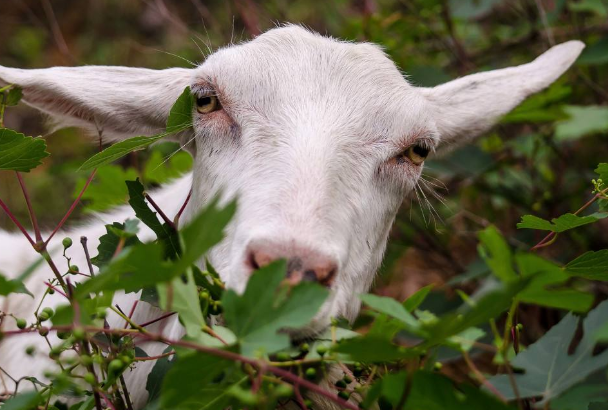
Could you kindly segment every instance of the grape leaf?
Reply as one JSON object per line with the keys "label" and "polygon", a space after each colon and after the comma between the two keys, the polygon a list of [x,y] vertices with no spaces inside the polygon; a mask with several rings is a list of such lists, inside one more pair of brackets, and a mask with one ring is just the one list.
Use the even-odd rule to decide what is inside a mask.
{"label": "grape leaf", "polygon": [[172,107],[166,123],[166,128],[167,132],[175,132],[182,131],[192,126],[192,115],[194,103],[194,98],[191,92],[190,87],[186,87],[180,96],[176,101]]}
{"label": "grape leaf", "polygon": [[562,141],[575,140],[584,136],[591,134],[608,132],[608,107],[600,106],[565,106],[564,109],[570,118],[564,121],[558,122],[556,126],[555,137],[556,141]]}
{"label": "grape leaf", "polygon": [[35,138],[31,137],[27,137],[23,134],[6,128],[0,128],[0,170],[11,170],[23,172],[28,172],[41,164],[41,160],[50,155],[46,150],[46,142],[40,137]]}
{"label": "grape leaf", "polygon": [[401,304],[394,299],[389,297],[384,297],[371,294],[358,295],[362,302],[377,311],[386,314],[400,321],[408,328],[413,330],[419,328],[419,324],[415,317]]}
{"label": "grape leaf", "polygon": [[601,280],[605,281],[608,280],[608,249],[597,251],[589,251],[576,258],[565,266],[566,272],[571,275],[585,278],[591,280]]}
{"label": "grape leaf", "polygon": [[228,326],[236,335],[240,344],[242,354],[249,356],[256,356],[259,351],[269,354],[290,346],[288,335],[277,331],[286,328],[298,328],[309,323],[328,296],[328,290],[315,283],[303,282],[290,289],[288,297],[277,300],[277,296],[286,271],[286,264],[283,260],[271,264],[255,272],[251,277],[243,294],[239,295],[231,289],[225,291],[222,298],[225,319]]}
{"label": "grape leaf", "polygon": [[551,220],[551,222],[541,218],[531,215],[524,215],[521,222],[516,225],[518,229],[526,228],[529,229],[546,230],[559,233],[581,226],[595,222],[598,220],[608,217],[608,214],[598,213],[582,217],[569,213],[567,213]]}
{"label": "grape leaf", "polygon": [[[513,374],[519,390],[519,397],[524,398],[542,396],[542,401],[537,403],[542,406],[546,402],[556,397],[592,373],[608,366],[608,350],[593,356],[596,343],[595,333],[608,319],[608,301],[605,301],[592,310],[583,321],[583,327],[584,335],[572,355],[568,354],[570,345],[577,328],[578,318],[570,313],[536,342],[529,346],[527,350],[517,355],[511,363],[514,367],[524,370],[523,374]],[[508,399],[515,399],[516,395],[513,391],[508,375],[499,375],[490,379],[490,383]]]}
{"label": "grape leaf", "polygon": [[138,136],[124,140],[112,145],[88,159],[80,166],[79,171],[85,171],[94,169],[110,163],[134,151],[140,150],[148,146],[162,138],[170,135],[169,132],[148,137],[146,136]]}

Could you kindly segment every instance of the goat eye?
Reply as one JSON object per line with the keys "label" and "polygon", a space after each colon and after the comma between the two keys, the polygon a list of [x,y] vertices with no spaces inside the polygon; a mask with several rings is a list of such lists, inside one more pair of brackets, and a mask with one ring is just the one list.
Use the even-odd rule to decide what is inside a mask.
{"label": "goat eye", "polygon": [[197,97],[196,102],[197,107],[197,111],[202,114],[207,114],[217,110],[221,108],[218,98],[215,96],[211,95],[207,96]]}
{"label": "goat eye", "polygon": [[416,165],[420,165],[424,162],[428,155],[430,151],[430,149],[422,145],[418,144],[411,146],[404,151],[396,157],[397,163],[403,163],[406,159]]}

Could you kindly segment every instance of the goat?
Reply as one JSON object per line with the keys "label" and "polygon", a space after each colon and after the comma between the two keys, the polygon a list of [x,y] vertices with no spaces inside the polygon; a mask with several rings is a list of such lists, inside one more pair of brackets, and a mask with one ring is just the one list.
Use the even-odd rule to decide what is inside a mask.
{"label": "goat", "polygon": [[[529,64],[466,76],[431,89],[411,86],[379,46],[367,43],[354,43],[323,37],[294,25],[270,30],[251,41],[217,50],[198,68],[155,70],[136,68],[92,66],[71,68],[61,67],[28,70],[0,67],[0,84],[16,84],[23,88],[24,102],[51,116],[58,126],[77,126],[94,132],[101,127],[106,143],[137,135],[150,135],[161,131],[173,102],[188,85],[196,99],[192,133],[183,133],[175,137],[194,158],[193,171],[152,195],[166,213],[175,215],[191,188],[193,193],[182,219],[188,220],[220,190],[223,202],[238,196],[238,212],[226,230],[226,238],[207,255],[229,287],[242,292],[250,275],[259,267],[279,258],[287,258],[291,277],[317,280],[331,289],[331,295],[309,326],[299,332],[314,335],[327,327],[332,317],[356,318],[360,304],[356,295],[369,290],[386,248],[389,231],[404,197],[414,189],[429,152],[443,152],[470,142],[530,95],[552,84],[576,59],[585,45],[577,40],[555,46]],[[23,346],[39,343],[37,335],[21,336],[20,342],[0,344],[0,366],[15,376],[43,376],[37,359],[25,356]],[[0,231],[0,268],[10,275],[17,275],[36,258],[26,241],[18,235]],[[127,376],[135,407],[141,408],[146,400],[145,380],[153,362],[143,362]],[[3,301],[3,309],[30,318],[34,309],[31,298],[17,294]],[[66,231],[72,237],[86,236],[95,248],[104,226],[97,221]],[[36,296],[44,291],[43,278],[51,275],[41,266],[26,284]],[[140,304],[133,319],[140,323],[160,315],[158,309]],[[107,222],[123,220],[133,215],[127,207],[96,217]],[[169,337],[180,337],[183,331],[175,318],[163,330]],[[117,304],[131,306],[136,295],[118,295]],[[45,301],[50,307],[62,302],[57,295]],[[142,239],[153,240],[152,231],[144,230]],[[74,261],[83,267],[85,263],[74,254]],[[330,408],[328,402],[315,407]]]}

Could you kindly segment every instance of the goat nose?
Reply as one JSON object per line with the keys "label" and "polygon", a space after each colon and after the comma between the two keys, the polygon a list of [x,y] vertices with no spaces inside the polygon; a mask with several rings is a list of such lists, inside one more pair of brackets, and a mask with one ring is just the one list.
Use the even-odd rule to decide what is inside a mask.
{"label": "goat nose", "polygon": [[332,258],[307,249],[291,246],[289,250],[282,246],[265,243],[260,245],[250,246],[248,254],[247,263],[252,273],[276,260],[283,259],[287,260],[287,279],[294,285],[303,281],[310,281],[317,282],[328,287],[332,285],[338,269],[337,264]]}

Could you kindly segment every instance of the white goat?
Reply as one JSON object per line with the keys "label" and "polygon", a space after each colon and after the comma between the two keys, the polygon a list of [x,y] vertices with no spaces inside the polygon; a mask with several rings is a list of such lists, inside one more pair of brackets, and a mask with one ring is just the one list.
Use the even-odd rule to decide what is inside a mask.
{"label": "white goat", "polygon": [[[332,295],[305,332],[311,335],[327,327],[331,317],[342,316],[353,320],[359,309],[357,294],[367,292],[382,259],[389,231],[404,197],[415,187],[428,152],[469,143],[528,96],[550,85],[573,63],[585,45],[575,40],[554,47],[529,64],[471,75],[433,88],[417,88],[408,83],[391,60],[376,45],[350,43],[323,37],[294,25],[271,30],[249,42],[220,49],[197,68],[157,70],[96,66],[26,70],[0,67],[0,84],[16,84],[23,88],[25,102],[49,115],[61,126],[77,126],[95,131],[102,127],[106,143],[137,135],[152,135],[162,130],[172,104],[187,85],[198,99],[192,134],[177,137],[194,156],[193,172],[152,195],[163,210],[173,216],[192,187],[192,196],[183,219],[188,219],[221,189],[225,200],[238,196],[238,212],[228,229],[226,239],[207,255],[229,287],[242,291],[254,269],[276,258],[288,258],[291,276],[315,279],[331,288]],[[37,335],[23,336],[0,344],[0,366],[14,376],[41,375],[40,357],[45,353]],[[0,232],[0,269],[9,276],[21,273],[36,257],[28,243],[18,234]],[[99,219],[107,223],[132,217],[130,208],[121,208],[117,212],[96,216],[94,223],[65,232],[72,237],[87,236],[92,250],[105,229]],[[145,380],[153,362],[143,362],[129,376],[129,389],[138,408],[146,400]],[[12,296],[2,302],[2,309],[32,320],[33,300],[26,296]],[[46,267],[40,267],[26,284],[37,297],[44,291],[43,279],[52,276]],[[141,323],[160,314],[156,309],[140,304],[133,319]],[[164,330],[171,337],[180,337],[182,330],[175,318]],[[22,352],[28,344],[37,344],[39,357],[30,358]],[[116,303],[130,308],[135,296],[121,295]],[[58,295],[46,300],[49,307],[63,302]],[[87,264],[76,253],[71,254],[80,267]],[[146,230],[142,239],[152,240],[153,234]],[[10,381],[3,377],[4,388],[11,389]],[[60,247],[56,239],[50,249]],[[327,402],[316,407],[331,408]]]}

